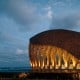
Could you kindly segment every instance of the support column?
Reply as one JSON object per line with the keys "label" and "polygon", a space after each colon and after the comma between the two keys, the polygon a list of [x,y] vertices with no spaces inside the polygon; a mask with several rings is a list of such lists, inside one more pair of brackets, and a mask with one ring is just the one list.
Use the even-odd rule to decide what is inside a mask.
{"label": "support column", "polygon": [[78,61],[74,56],[72,56],[73,68],[76,68],[76,65]]}
{"label": "support column", "polygon": [[48,70],[50,66],[49,63],[49,59],[50,61],[49,57],[50,53],[49,54],[50,50],[50,46],[47,46],[46,55],[47,53],[47,68]]}
{"label": "support column", "polygon": [[55,67],[56,65],[55,61],[56,63],[55,58],[56,48],[54,47],[52,47],[51,52],[51,61],[52,65],[51,65],[53,69]]}
{"label": "support column", "polygon": [[68,67],[68,58],[69,58],[68,54],[64,49],[63,52],[63,58],[62,56],[64,63],[64,65],[63,65],[66,70]]}

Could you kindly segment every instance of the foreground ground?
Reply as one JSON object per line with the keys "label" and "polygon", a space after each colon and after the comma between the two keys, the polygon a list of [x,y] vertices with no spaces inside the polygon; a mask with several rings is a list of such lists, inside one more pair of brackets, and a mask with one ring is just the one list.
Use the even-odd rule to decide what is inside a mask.
{"label": "foreground ground", "polygon": [[0,80],[80,80],[78,75],[74,73],[73,74],[71,73],[26,73],[22,72],[24,73],[16,72],[2,72],[4,73],[0,73]]}

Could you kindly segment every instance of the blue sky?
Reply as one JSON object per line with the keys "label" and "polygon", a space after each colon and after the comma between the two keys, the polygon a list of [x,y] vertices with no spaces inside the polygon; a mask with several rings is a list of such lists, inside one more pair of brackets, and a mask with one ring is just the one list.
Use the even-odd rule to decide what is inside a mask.
{"label": "blue sky", "polygon": [[80,32],[80,0],[0,0],[0,67],[28,67],[30,66],[29,61],[29,56],[28,49],[29,39],[36,34],[43,31],[51,29],[66,29],[73,30],[79,32]]}

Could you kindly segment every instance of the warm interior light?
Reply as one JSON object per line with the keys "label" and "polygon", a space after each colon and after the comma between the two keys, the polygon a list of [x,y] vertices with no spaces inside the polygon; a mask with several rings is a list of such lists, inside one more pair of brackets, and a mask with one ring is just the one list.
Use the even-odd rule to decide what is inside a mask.
{"label": "warm interior light", "polygon": [[67,51],[61,48],[56,47],[56,46],[42,45],[30,45],[31,51],[30,52],[30,56],[31,64],[32,68],[41,69],[80,69],[80,61],[70,53]]}

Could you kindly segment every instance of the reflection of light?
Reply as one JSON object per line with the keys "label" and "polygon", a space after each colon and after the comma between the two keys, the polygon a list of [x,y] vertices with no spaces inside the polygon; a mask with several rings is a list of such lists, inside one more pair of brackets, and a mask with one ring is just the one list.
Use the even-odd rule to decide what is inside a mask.
{"label": "reflection of light", "polygon": [[40,60],[39,62],[39,68],[40,66]]}
{"label": "reflection of light", "polygon": [[29,74],[30,73],[25,74],[27,73],[21,73],[20,75],[19,73],[19,78],[23,78],[28,76]]}
{"label": "reflection of light", "polygon": [[32,67],[35,67],[35,65],[36,64],[32,63]]}
{"label": "reflection of light", "polygon": [[32,62],[30,62],[30,63],[32,67]]}
{"label": "reflection of light", "polygon": [[75,69],[73,68],[78,69],[80,69],[80,61],[72,55],[70,55],[72,54],[63,49],[55,47],[56,46],[52,46],[46,45],[48,46],[44,45],[43,46],[39,45],[35,46],[37,45],[33,46],[35,45],[30,45],[34,47],[32,48],[35,50],[30,49],[33,50],[29,52],[32,52],[29,54],[35,54],[33,55],[32,56],[31,60],[32,58],[34,59],[30,61],[33,61],[31,62],[31,66],[34,68],[41,69],[39,68],[44,69],[54,69],[52,68],[59,69]]}

